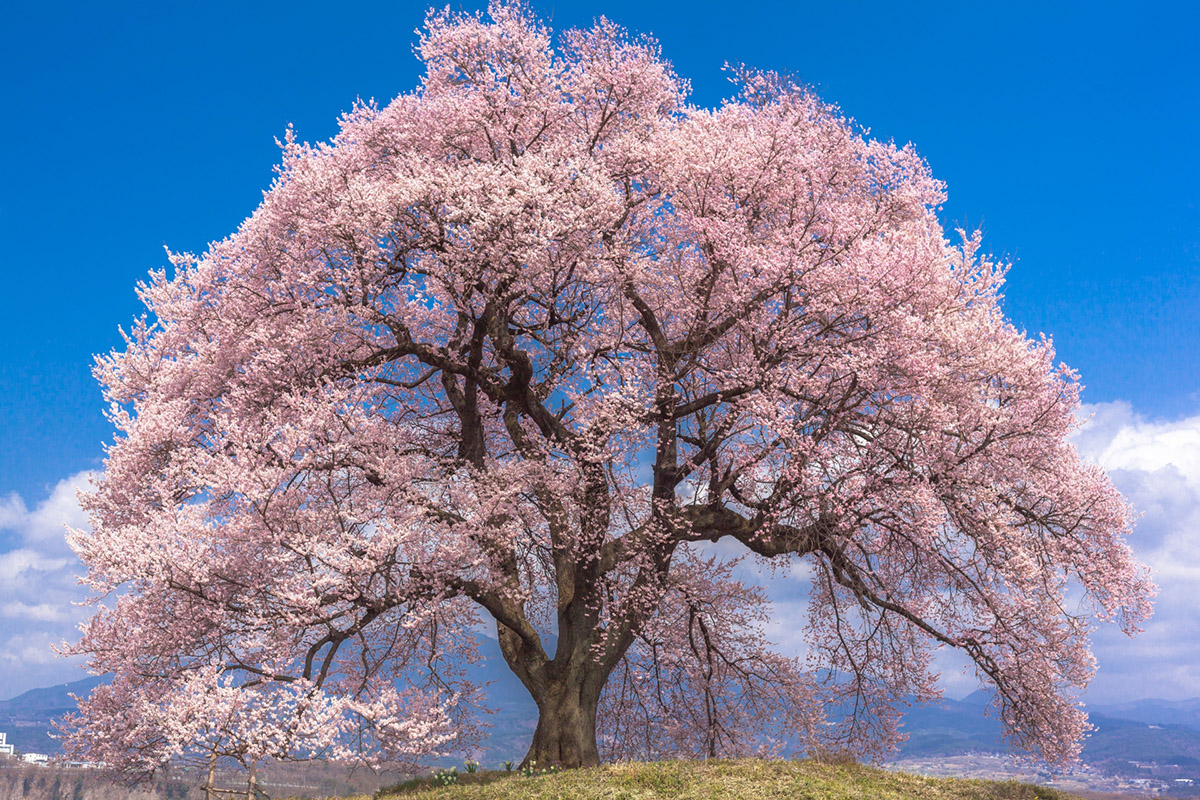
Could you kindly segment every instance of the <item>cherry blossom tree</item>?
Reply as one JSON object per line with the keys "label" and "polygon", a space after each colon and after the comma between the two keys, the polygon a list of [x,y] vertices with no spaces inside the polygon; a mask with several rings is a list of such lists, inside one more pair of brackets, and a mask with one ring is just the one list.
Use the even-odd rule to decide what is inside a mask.
{"label": "cherry blossom tree", "polygon": [[[556,41],[521,5],[498,3],[484,16],[431,13],[417,48],[427,70],[418,89],[385,105],[355,107],[329,144],[303,145],[288,131],[278,178],[241,229],[200,256],[178,255],[139,288],[149,313],[97,367],[118,433],[95,491],[84,498],[93,529],[71,534],[98,608],[73,651],[116,679],[82,702],[67,743],[75,751],[137,773],[184,754],[413,760],[470,744],[479,733],[481,694],[468,678],[479,629],[486,624],[541,715],[526,760],[588,766],[603,758],[730,755],[773,744],[883,752],[899,739],[897,705],[938,696],[931,656],[940,647],[961,651],[995,693],[995,708],[1013,742],[1055,762],[1075,756],[1087,720],[1075,700],[1094,670],[1088,635],[1098,619],[1134,632],[1149,613],[1153,586],[1126,544],[1132,512],[1100,469],[1082,462],[1069,440],[1080,404],[1077,376],[1002,315],[1003,266],[982,254],[978,234],[948,239],[936,216],[944,191],[912,148],[874,141],[809,91],[770,74],[738,70],[739,95],[715,110],[696,107],[652,40],[632,37],[605,19]],[[754,563],[811,578],[806,618],[782,621],[807,632],[807,653],[785,658],[765,640],[766,595],[739,577]]]}

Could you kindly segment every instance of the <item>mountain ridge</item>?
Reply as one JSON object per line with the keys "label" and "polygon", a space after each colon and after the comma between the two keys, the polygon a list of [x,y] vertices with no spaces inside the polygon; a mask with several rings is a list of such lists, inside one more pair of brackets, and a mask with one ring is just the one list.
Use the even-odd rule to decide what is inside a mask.
{"label": "mountain ridge", "polygon": [[[1088,763],[1149,761],[1200,765],[1200,699],[1172,701],[1158,699],[1089,707],[1090,718],[1095,729],[1085,742],[1083,760]],[[973,752],[1005,752],[998,719],[984,714],[991,696],[983,689],[957,700],[945,698],[934,704],[912,706],[905,715],[903,730],[909,737],[897,754],[899,758],[950,756]],[[483,746],[490,759],[520,758],[536,725],[536,707],[518,679],[506,668],[496,640],[481,636],[480,651],[483,661],[471,668],[472,678],[483,685],[493,712],[485,721],[492,726]],[[82,696],[111,679],[107,676],[94,676],[78,681],[30,690],[0,702],[0,731],[8,732],[8,741],[23,751],[56,753],[59,749],[53,735],[52,720],[75,709],[71,694]]]}

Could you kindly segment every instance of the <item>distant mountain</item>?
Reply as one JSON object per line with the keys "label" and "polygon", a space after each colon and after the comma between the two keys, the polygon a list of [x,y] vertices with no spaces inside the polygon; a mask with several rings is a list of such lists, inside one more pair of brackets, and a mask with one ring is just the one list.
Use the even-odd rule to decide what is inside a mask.
{"label": "distant mountain", "polygon": [[985,691],[977,691],[960,700],[944,699],[937,704],[916,706],[908,710],[903,719],[903,731],[909,736],[898,755],[904,757],[945,756],[976,752],[995,752],[1005,750],[1000,738],[1001,728],[998,719],[984,715],[990,696]]}
{"label": "distant mountain", "polygon": [[[480,636],[476,648],[485,661],[471,669],[471,678],[481,684],[487,684],[486,691],[489,702],[493,707],[514,711],[525,709],[536,715],[536,706],[527,690],[505,662],[497,640],[486,636]],[[543,636],[544,647],[552,654],[557,640],[551,636]]]}
{"label": "distant mountain", "polygon": [[[1088,707],[1095,730],[1086,740],[1083,761],[1118,770],[1137,770],[1130,762],[1151,762],[1189,767],[1200,766],[1200,700],[1179,701],[1145,700],[1125,704]],[[985,714],[990,697],[986,691],[978,691],[960,700],[944,699],[939,704],[910,708],[904,717],[904,729],[909,738],[898,755],[904,759],[1005,751],[998,720]],[[507,667],[495,638],[480,636],[477,648],[484,661],[468,670],[472,679],[485,686],[489,706],[494,711],[483,720],[490,728],[483,743],[485,764],[523,757],[536,726],[537,708],[525,688]],[[0,730],[8,733],[8,741],[24,752],[58,753],[58,741],[50,738],[52,720],[75,709],[71,694],[84,696],[108,677],[94,678],[33,690],[0,703]],[[552,638],[546,647],[553,648]]]}
{"label": "distant mountain", "polygon": [[1147,699],[1112,705],[1092,705],[1088,707],[1089,712],[1113,718],[1117,718],[1158,725],[1181,725],[1200,731],[1200,697],[1187,700],[1175,701]]}
{"label": "distant mountain", "polygon": [[1095,728],[1084,745],[1083,760],[1093,763],[1114,760],[1129,762],[1134,761],[1200,767],[1200,730],[1186,726],[1170,724],[1154,724],[1096,714],[1092,714],[1089,719]]}
{"label": "distant mountain", "polygon": [[[1136,762],[1192,768],[1200,767],[1200,729],[1164,721],[1170,719],[1188,719],[1189,701],[1178,703],[1159,700],[1130,704],[1145,717],[1164,722],[1149,722],[1098,713],[1098,707],[1089,708],[1091,724],[1096,728],[1086,739],[1081,757],[1085,763],[1102,766],[1107,771],[1120,774],[1141,774]],[[981,690],[959,701],[946,699],[937,705],[913,708],[905,717],[904,729],[910,737],[899,753],[901,758],[946,757],[972,753],[1005,752],[999,721],[984,714],[990,696]]]}
{"label": "distant mountain", "polygon": [[70,695],[87,696],[94,687],[111,681],[107,675],[44,688],[34,689],[7,700],[0,701],[0,731],[7,733],[7,742],[20,751],[57,754],[61,749],[57,740],[51,736],[54,732],[51,721],[76,709],[76,704]]}
{"label": "distant mountain", "polygon": [[[485,636],[479,638],[478,651],[485,661],[470,670],[471,678],[478,683],[486,685],[487,704],[493,713],[486,716],[483,721],[490,726],[482,743],[485,752],[482,758],[486,766],[496,766],[504,760],[520,761],[526,753],[536,727],[538,714],[536,705],[527,690],[505,662],[497,641]],[[552,649],[555,645],[555,640],[551,636],[544,646]]]}
{"label": "distant mountain", "polygon": [[93,677],[49,687],[34,689],[7,700],[0,700],[0,715],[11,714],[33,714],[58,711],[76,707],[71,695],[86,696],[96,686],[110,682],[111,678],[107,676]]}
{"label": "distant mountain", "polygon": [[[489,708],[494,712],[484,717],[483,722],[489,726],[484,743],[489,758],[498,762],[509,759],[519,760],[524,756],[536,726],[537,710],[531,696],[505,663],[496,640],[482,635],[478,642],[478,651],[484,660],[468,670],[471,679],[485,687]],[[76,709],[76,704],[70,695],[87,696],[94,687],[111,681],[111,676],[102,676],[28,691],[11,699],[0,701],[0,730],[8,734],[7,741],[22,752],[59,753],[61,749],[53,734],[52,721]],[[551,636],[546,638],[546,647],[553,649],[557,641]]]}

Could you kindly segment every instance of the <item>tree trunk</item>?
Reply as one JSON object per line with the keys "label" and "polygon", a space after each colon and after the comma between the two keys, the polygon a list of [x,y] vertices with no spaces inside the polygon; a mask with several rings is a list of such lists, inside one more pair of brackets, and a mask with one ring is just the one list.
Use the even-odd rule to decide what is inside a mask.
{"label": "tree trunk", "polygon": [[[628,633],[605,649],[603,658],[597,658],[598,614],[596,610],[601,604],[594,589],[598,582],[594,576],[580,576],[571,564],[559,565],[559,597],[571,597],[559,609],[556,646],[553,659],[548,658],[538,634],[531,629],[521,636],[503,623],[497,622],[498,641],[505,661],[529,692],[539,711],[538,723],[527,754],[521,766],[540,770],[556,766],[565,769],[600,765],[596,731],[597,711],[602,690],[612,670],[633,639]],[[567,581],[563,574],[570,574],[575,580]]]}
{"label": "tree trunk", "polygon": [[214,749],[210,756],[206,782],[204,785],[204,789],[206,800],[213,800],[213,796],[215,779],[215,774],[217,759],[217,755]]}
{"label": "tree trunk", "polygon": [[591,681],[576,680],[550,684],[539,704],[539,718],[529,751],[521,765],[541,770],[553,766],[567,768],[594,766],[600,764],[596,736],[596,719],[599,691],[588,688]]}

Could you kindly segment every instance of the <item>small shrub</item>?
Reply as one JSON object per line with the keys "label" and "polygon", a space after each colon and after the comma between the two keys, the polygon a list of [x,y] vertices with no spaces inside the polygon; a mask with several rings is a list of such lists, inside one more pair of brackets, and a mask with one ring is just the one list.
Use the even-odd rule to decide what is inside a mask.
{"label": "small shrub", "polygon": [[465,763],[465,767],[468,773],[476,773],[479,767],[479,762],[469,759],[467,759]]}
{"label": "small shrub", "polygon": [[511,772],[514,768],[514,762],[510,760],[503,761],[503,767],[506,772]]}

